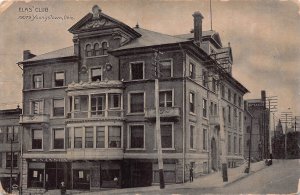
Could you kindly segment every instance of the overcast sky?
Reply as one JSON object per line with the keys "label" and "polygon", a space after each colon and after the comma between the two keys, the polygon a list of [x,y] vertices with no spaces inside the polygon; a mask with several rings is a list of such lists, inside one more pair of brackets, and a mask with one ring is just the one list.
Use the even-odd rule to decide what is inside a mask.
{"label": "overcast sky", "polygon": [[[193,19],[192,14],[196,11],[200,11],[204,17],[203,30],[210,30],[209,0],[195,1],[161,1],[157,0],[149,1],[133,0],[115,1],[81,1],[73,2],[69,1],[17,2],[2,2],[0,8],[0,54],[1,58],[0,69],[0,109],[13,108],[22,103],[22,72],[15,63],[21,61],[23,50],[29,49],[35,54],[40,54],[72,45],[72,34],[67,31],[70,27],[90,11],[93,5],[98,4],[104,13],[125,23],[132,27],[138,22],[141,28],[152,30],[171,35],[188,33],[193,26]],[[279,112],[287,111],[289,107],[294,114],[300,116],[300,68],[299,64],[300,58],[300,16],[299,8],[300,0],[282,1],[257,1],[250,0],[230,1],[212,1],[213,29],[219,32],[224,46],[230,42],[232,47],[234,60],[233,69],[233,76],[252,92],[244,98],[260,98],[260,91],[264,89],[268,96],[278,96],[278,102]],[[73,18],[65,20],[32,20],[20,19],[21,16],[33,16],[31,15],[62,17],[68,16]],[[28,14],[25,8],[33,8],[41,8]],[[49,12],[40,12],[43,8],[47,8]]]}

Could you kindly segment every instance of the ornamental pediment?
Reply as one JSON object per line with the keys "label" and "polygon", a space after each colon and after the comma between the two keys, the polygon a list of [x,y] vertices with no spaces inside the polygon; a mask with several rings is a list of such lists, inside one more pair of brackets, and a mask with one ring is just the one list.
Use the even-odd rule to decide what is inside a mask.
{"label": "ornamental pediment", "polygon": [[84,30],[103,28],[107,28],[112,27],[117,24],[115,24],[107,19],[108,18],[100,17],[102,18],[95,19],[91,21],[88,22],[79,28],[80,30]]}

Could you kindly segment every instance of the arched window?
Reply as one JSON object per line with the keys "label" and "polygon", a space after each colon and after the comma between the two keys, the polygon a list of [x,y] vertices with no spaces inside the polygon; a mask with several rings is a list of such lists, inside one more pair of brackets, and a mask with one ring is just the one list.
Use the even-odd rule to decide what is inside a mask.
{"label": "arched window", "polygon": [[86,56],[88,57],[92,56],[92,51],[91,46],[92,45],[88,44],[86,46]]}
{"label": "arched window", "polygon": [[108,47],[108,43],[107,42],[103,42],[102,45],[102,55],[107,55]]}
{"label": "arched window", "polygon": [[97,56],[101,55],[100,54],[100,47],[99,43],[95,43],[94,46],[94,52],[96,53],[93,53]]}

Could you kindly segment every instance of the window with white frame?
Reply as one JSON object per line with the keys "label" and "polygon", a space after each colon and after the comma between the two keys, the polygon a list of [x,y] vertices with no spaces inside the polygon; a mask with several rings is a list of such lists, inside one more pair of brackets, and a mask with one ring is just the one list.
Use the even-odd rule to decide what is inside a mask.
{"label": "window with white frame", "polygon": [[65,84],[65,73],[63,72],[55,72],[54,75],[54,86],[57,87],[64,86]]}
{"label": "window with white frame", "polygon": [[83,131],[82,127],[75,127],[74,130],[74,148],[82,148],[83,138]]}
{"label": "window with white frame", "polygon": [[13,152],[12,155],[13,153],[12,157],[10,152],[7,152],[6,155],[6,168],[11,168],[9,167],[16,168],[18,167],[18,154],[19,156],[18,152]]}
{"label": "window with white frame", "polygon": [[43,102],[43,100],[32,100],[31,103],[31,114],[35,115],[36,114],[43,114],[44,107]]}
{"label": "window with white frame", "polygon": [[145,140],[144,133],[144,125],[130,125],[129,128],[129,134],[130,132],[129,139],[130,139],[129,142],[130,143],[129,148],[145,148],[145,145],[144,140]]}
{"label": "window with white frame", "polygon": [[131,80],[135,80],[144,79],[144,63],[142,62],[134,62],[130,63],[130,70]]}
{"label": "window with white frame", "polygon": [[104,94],[98,94],[96,95],[92,95],[91,98],[91,112],[92,116],[104,116],[105,106],[105,101],[106,99]]}
{"label": "window with white frame", "polygon": [[64,99],[53,99],[53,116],[56,117],[64,116],[64,106],[65,108],[64,104],[64,102],[65,104]]}
{"label": "window with white frame", "polygon": [[120,148],[121,146],[121,127],[119,126],[109,126],[108,131],[109,129],[108,136],[109,136],[108,139],[109,148]]}
{"label": "window with white frame", "polygon": [[195,142],[194,144],[195,138],[195,126],[191,125],[190,126],[190,147],[191,149],[195,149]]}
{"label": "window with white frame", "polygon": [[173,137],[173,128],[172,124],[161,124],[161,140],[162,148],[174,148]]}
{"label": "window with white frame", "polygon": [[195,94],[192,92],[190,92],[189,97],[189,105],[190,111],[191,113],[195,113]]}
{"label": "window with white frame", "polygon": [[31,133],[32,139],[32,149],[43,149],[43,133],[42,129],[32,129],[32,135]]}
{"label": "window with white frame", "polygon": [[43,88],[43,74],[34,74],[33,77],[33,88],[36,89]]}
{"label": "window with white frame", "polygon": [[166,78],[172,77],[172,60],[170,59],[166,60],[161,60],[160,63],[160,70],[159,74],[160,73],[159,77]]}
{"label": "window with white frame", "polygon": [[130,105],[129,109],[129,112],[132,113],[143,113],[144,111],[144,92],[139,92],[137,93],[130,93],[129,96],[129,102],[130,100],[129,107]]}
{"label": "window with white frame", "polygon": [[94,131],[93,127],[85,127],[85,148],[93,148],[94,138]]}
{"label": "window with white frame", "polygon": [[105,127],[103,126],[97,126],[96,129],[96,148],[105,148]]}
{"label": "window with white frame", "polygon": [[64,142],[65,138],[65,133],[64,128],[53,128],[53,136],[52,134],[53,138],[53,149],[64,149],[65,147],[64,148],[65,140]]}
{"label": "window with white frame", "polygon": [[206,119],[207,115],[207,100],[206,99],[202,99],[204,100],[202,101],[203,103],[202,104],[203,108],[202,106],[203,112],[203,117],[205,117]]}
{"label": "window with white frame", "polygon": [[189,76],[191,79],[195,79],[195,65],[192,63],[190,63],[189,66]]}
{"label": "window with white frame", "polygon": [[74,111],[79,111],[80,109],[80,97],[74,97]]}
{"label": "window with white frame", "polygon": [[7,141],[9,142],[11,141],[16,142],[18,141],[19,127],[20,126],[8,126],[7,129]]}
{"label": "window with white frame", "polygon": [[108,97],[109,101],[109,108],[112,109],[116,109],[121,108],[121,94],[114,93],[116,94],[109,94],[109,99]]}
{"label": "window with white frame", "polygon": [[90,77],[91,75],[91,81],[93,82],[98,81],[102,81],[102,69],[98,67],[99,68],[92,68],[91,71],[90,75],[91,73]]}
{"label": "window with white frame", "polygon": [[208,148],[208,142],[207,144],[208,140],[207,142],[208,138],[208,134],[207,129],[204,128],[203,131],[203,150],[207,150]]}
{"label": "window with white frame", "polygon": [[159,94],[159,103],[160,107],[172,107],[173,105],[173,103],[172,98],[173,100],[172,94],[172,90],[168,90],[170,91],[160,91]]}

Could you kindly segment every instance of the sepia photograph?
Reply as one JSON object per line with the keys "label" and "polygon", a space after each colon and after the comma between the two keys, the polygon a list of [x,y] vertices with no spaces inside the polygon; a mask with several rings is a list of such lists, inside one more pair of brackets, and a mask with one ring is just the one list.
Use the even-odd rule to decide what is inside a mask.
{"label": "sepia photograph", "polygon": [[74,1],[68,0],[0,0],[0,181],[0,195],[13,194],[22,195],[121,194],[300,194],[300,0],[78,0]]}

